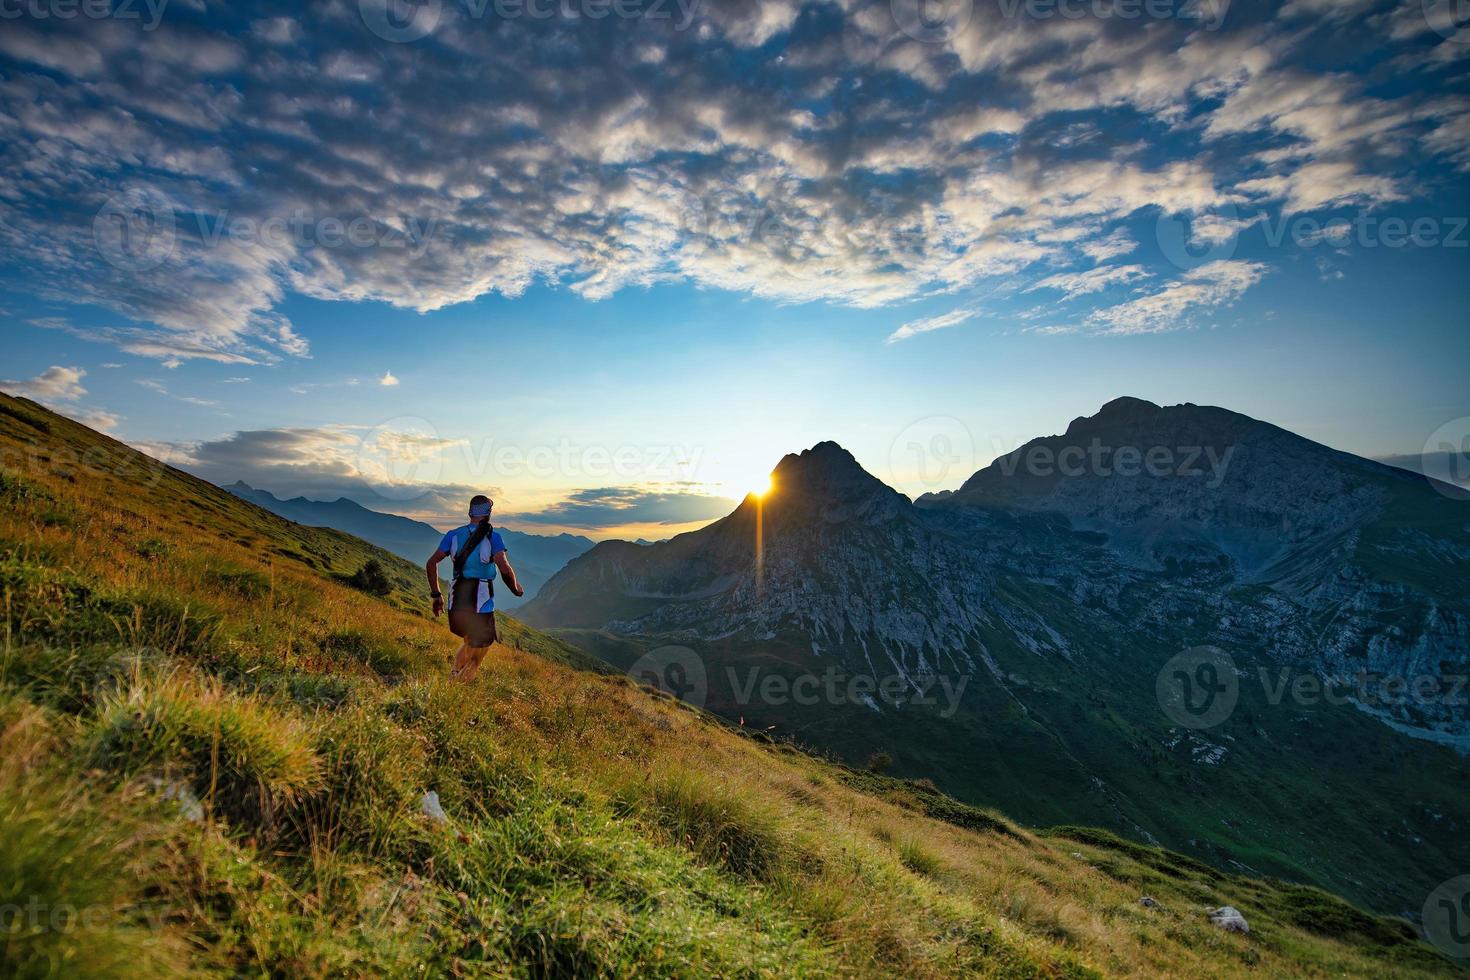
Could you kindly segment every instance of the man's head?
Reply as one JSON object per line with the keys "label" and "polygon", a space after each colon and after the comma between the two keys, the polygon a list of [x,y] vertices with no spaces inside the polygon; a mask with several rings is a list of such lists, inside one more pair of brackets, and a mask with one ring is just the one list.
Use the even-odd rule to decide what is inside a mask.
{"label": "man's head", "polygon": [[477,522],[488,519],[494,504],[488,496],[480,494],[471,498],[469,509],[469,516],[473,522]]}

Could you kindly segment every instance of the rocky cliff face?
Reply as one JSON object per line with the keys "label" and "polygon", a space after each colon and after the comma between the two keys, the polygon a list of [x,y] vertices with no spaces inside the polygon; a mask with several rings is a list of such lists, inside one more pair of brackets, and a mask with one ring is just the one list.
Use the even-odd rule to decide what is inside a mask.
{"label": "rocky cliff face", "polygon": [[[866,473],[846,451],[829,442],[781,460],[766,499],[748,498],[723,521],[655,545],[606,542],[568,564],[523,612],[536,625],[583,630],[613,660],[672,643],[696,652],[708,677],[708,705],[716,710],[860,762],[880,750],[906,775],[930,777],[961,797],[998,805],[1036,823],[1099,822],[1141,840],[1165,842],[1221,864],[1315,881],[1383,908],[1406,901],[1441,868],[1470,865],[1470,768],[1452,749],[1470,748],[1470,503],[1416,475],[1344,454],[1224,409],[1121,400],[982,469],[956,491],[910,501]],[[1202,645],[1220,649],[1232,685],[1230,710],[1209,726],[1182,725],[1162,709],[1157,687],[1176,654]],[[799,702],[756,685],[774,673],[785,684],[800,676],[869,677],[894,686]],[[915,707],[937,678],[961,694],[948,712]],[[1329,854],[1311,814],[1333,813]]]}

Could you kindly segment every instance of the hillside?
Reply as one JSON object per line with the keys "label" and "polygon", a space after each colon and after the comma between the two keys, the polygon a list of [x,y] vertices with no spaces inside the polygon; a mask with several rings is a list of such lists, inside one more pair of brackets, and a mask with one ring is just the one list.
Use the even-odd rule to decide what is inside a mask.
{"label": "hillside", "polygon": [[[398,515],[372,510],[344,497],[331,501],[319,501],[301,497],[282,499],[266,491],[238,481],[223,488],[268,511],[304,525],[333,528],[371,543],[416,565],[421,565],[440,543],[442,532],[425,523]],[[504,609],[516,608],[532,598],[543,584],[570,560],[593,546],[592,539],[564,533],[556,536],[538,535],[509,529],[496,523],[505,542],[526,595],[519,597],[502,588],[496,596],[497,606]],[[448,566],[447,562],[441,566],[441,576],[447,577]]]}
{"label": "hillside", "polygon": [[[0,692],[0,905],[26,917],[26,927],[0,932],[0,974],[17,977],[178,975],[817,976],[1434,976],[1454,970],[1401,921],[1368,915],[1316,890],[1232,874],[1095,830],[1066,827],[1040,836],[914,783],[834,765],[738,731],[706,714],[606,673],[565,645],[505,617],[504,640],[471,688],[443,679],[453,639],[424,615],[413,567],[347,535],[293,524],[26,401],[0,396],[0,575],[7,619]],[[380,599],[341,582],[372,558],[384,565],[394,587]],[[1230,904],[1245,913],[1250,934],[1227,933],[1208,922],[1205,908]]]}
{"label": "hillside", "polygon": [[[828,442],[780,460],[765,500],[748,499],[723,521],[647,548],[609,541],[571,562],[522,614],[625,669],[649,649],[678,644],[705,665],[704,706],[831,753],[856,766],[881,752],[900,776],[932,779],[946,792],[1036,826],[1082,822],[1223,867],[1314,883],[1386,913],[1413,915],[1450,869],[1470,866],[1470,764],[1452,748],[1470,737],[1470,716],[1456,680],[1470,673],[1470,504],[1437,491],[1421,476],[1344,454],[1226,409],[1118,399],[1058,435],[1034,441],[973,476],[958,492],[910,501],[869,475],[844,448]],[[1186,724],[1162,709],[1159,680],[1176,654],[1206,646],[1218,650],[1233,684],[1233,709],[1206,724]],[[1153,446],[1175,454],[1177,472],[1118,472],[1125,447],[1141,462]],[[849,685],[803,702],[789,693],[831,674]]]}

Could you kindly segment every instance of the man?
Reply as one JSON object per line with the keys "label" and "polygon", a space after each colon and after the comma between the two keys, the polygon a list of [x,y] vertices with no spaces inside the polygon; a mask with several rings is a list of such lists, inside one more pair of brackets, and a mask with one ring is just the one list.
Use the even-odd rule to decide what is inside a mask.
{"label": "man", "polygon": [[449,607],[450,630],[463,641],[454,659],[451,677],[466,682],[472,680],[489,648],[497,638],[494,614],[493,582],[497,568],[503,581],[518,598],[524,594],[507,556],[503,539],[489,524],[493,503],[486,495],[476,495],[471,499],[469,510],[470,523],[445,534],[438,549],[428,560],[425,567],[433,605],[433,614],[437,618],[446,606],[439,587],[438,564],[448,556],[454,561]]}

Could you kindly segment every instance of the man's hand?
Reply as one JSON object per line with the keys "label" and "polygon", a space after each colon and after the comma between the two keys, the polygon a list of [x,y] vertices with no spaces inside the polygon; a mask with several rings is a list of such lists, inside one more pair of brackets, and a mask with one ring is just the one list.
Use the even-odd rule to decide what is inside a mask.
{"label": "man's hand", "polygon": [[444,610],[444,600],[442,596],[433,598],[432,607],[434,617],[438,618]]}
{"label": "man's hand", "polygon": [[499,569],[502,580],[516,597],[523,597],[524,592],[508,559],[506,552],[502,550],[491,557]]}

